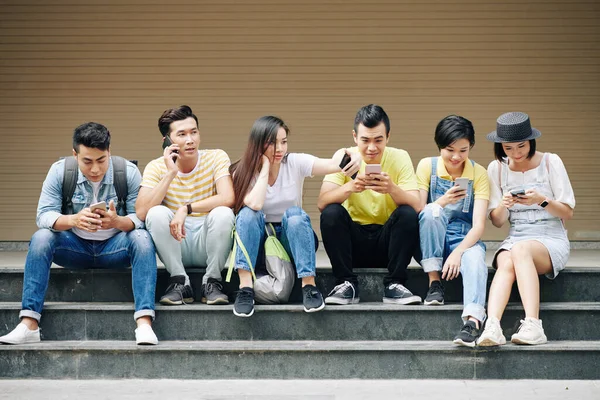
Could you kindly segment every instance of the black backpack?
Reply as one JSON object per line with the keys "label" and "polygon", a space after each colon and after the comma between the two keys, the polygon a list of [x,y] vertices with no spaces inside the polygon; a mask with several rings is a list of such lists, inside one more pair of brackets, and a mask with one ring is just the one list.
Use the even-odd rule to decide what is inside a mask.
{"label": "black backpack", "polygon": [[[66,215],[73,214],[73,207],[72,198],[75,190],[78,174],[78,166],[77,161],[74,156],[65,157],[63,184],[62,187],[62,207],[61,214]],[[126,201],[128,193],[127,180],[127,164],[124,158],[117,156],[111,156],[113,167],[113,173],[114,185],[118,200],[116,205],[117,213],[120,209],[123,215],[127,215],[126,205]],[[130,160],[133,164],[137,166],[137,160]]]}

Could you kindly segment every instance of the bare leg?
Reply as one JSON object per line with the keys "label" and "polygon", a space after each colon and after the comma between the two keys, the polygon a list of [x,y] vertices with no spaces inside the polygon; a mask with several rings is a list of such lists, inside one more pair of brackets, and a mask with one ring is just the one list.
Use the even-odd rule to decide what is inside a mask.
{"label": "bare leg", "polygon": [[250,271],[245,270],[241,268],[238,268],[238,272],[240,283],[239,287],[241,288],[246,287],[252,288],[253,286],[252,275]]}
{"label": "bare leg", "polygon": [[488,298],[488,317],[493,317],[500,320],[502,316],[509,299],[513,284],[516,278],[514,267],[510,251],[502,251],[497,256],[496,261],[497,269],[492,282]]}
{"label": "bare leg", "polygon": [[309,276],[307,277],[303,277],[302,280],[302,287],[309,285],[316,286],[315,279],[315,277],[313,276]]}
{"label": "bare leg", "polygon": [[514,245],[511,251],[512,258],[519,291],[525,312],[525,317],[539,319],[539,307],[540,303],[539,280],[538,275],[548,273],[552,271],[552,263],[548,252],[545,246],[539,242],[532,240],[520,242]]}

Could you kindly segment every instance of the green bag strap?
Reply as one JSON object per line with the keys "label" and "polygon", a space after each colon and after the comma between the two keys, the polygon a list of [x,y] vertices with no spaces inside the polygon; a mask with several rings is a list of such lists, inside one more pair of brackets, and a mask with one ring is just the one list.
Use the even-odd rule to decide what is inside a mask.
{"label": "green bag strap", "polygon": [[[268,237],[272,236],[276,236],[276,232],[274,227],[271,222],[267,224],[265,224],[265,229],[267,236]],[[269,229],[270,227],[270,231]]]}
{"label": "green bag strap", "polygon": [[232,252],[232,256],[230,257],[230,261],[226,278],[226,282],[230,282],[231,276],[234,268],[235,258],[237,248],[238,246],[243,253],[248,264],[254,281],[256,281],[256,278],[253,266],[246,249],[237,233],[234,228],[231,234],[234,239],[234,242]]}

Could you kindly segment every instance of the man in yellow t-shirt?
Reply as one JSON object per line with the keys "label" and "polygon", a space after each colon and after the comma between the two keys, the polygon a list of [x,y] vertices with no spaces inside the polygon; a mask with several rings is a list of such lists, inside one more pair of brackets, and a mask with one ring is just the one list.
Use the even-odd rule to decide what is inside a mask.
{"label": "man in yellow t-shirt", "polygon": [[199,266],[207,267],[203,277],[201,291],[202,301],[208,304],[228,304],[228,296],[223,292],[221,273],[232,245],[231,233],[234,223],[234,215],[231,208],[234,202],[233,184],[229,173],[230,159],[223,150],[199,150],[200,138],[197,118],[188,105],[166,110],[159,119],[158,125],[163,138],[163,156],[151,161],[145,168],[136,205],[136,215],[146,222],[146,227],[153,239],[158,253],[171,277],[166,293],[160,300],[160,304],[175,305],[194,302],[194,293],[184,267]]}
{"label": "man in yellow t-shirt", "polygon": [[338,173],[327,175],[324,179],[318,201],[318,206],[321,211],[321,228],[323,243],[331,262],[336,285],[325,300],[326,304],[354,304],[359,302],[359,290],[357,277],[352,268],[376,267],[387,266],[388,272],[384,279],[383,303],[412,304],[421,302],[421,298],[412,294],[405,286],[407,267],[414,253],[419,247],[418,223],[417,210],[419,206],[419,195],[416,178],[410,157],[406,151],[386,146],[389,140],[390,124],[388,116],[380,106],[371,104],[361,108],[355,118],[353,136],[357,147],[350,150],[360,152],[364,162],[355,180]]}

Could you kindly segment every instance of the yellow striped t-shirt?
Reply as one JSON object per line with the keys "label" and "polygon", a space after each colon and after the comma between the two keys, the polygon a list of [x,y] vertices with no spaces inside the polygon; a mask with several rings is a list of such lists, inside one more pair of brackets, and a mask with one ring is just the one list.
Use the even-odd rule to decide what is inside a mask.
{"label": "yellow striped t-shirt", "polygon": [[[208,198],[216,194],[216,181],[221,178],[229,175],[230,160],[227,154],[223,150],[217,149],[212,150],[198,150],[199,158],[196,166],[190,173],[185,173],[179,172],[177,176],[173,179],[161,204],[175,212],[179,208],[187,204]],[[141,187],[155,188],[167,173],[167,169],[163,157],[161,157],[149,162],[144,170],[143,177]],[[209,213],[194,212],[191,216],[203,216]]]}

